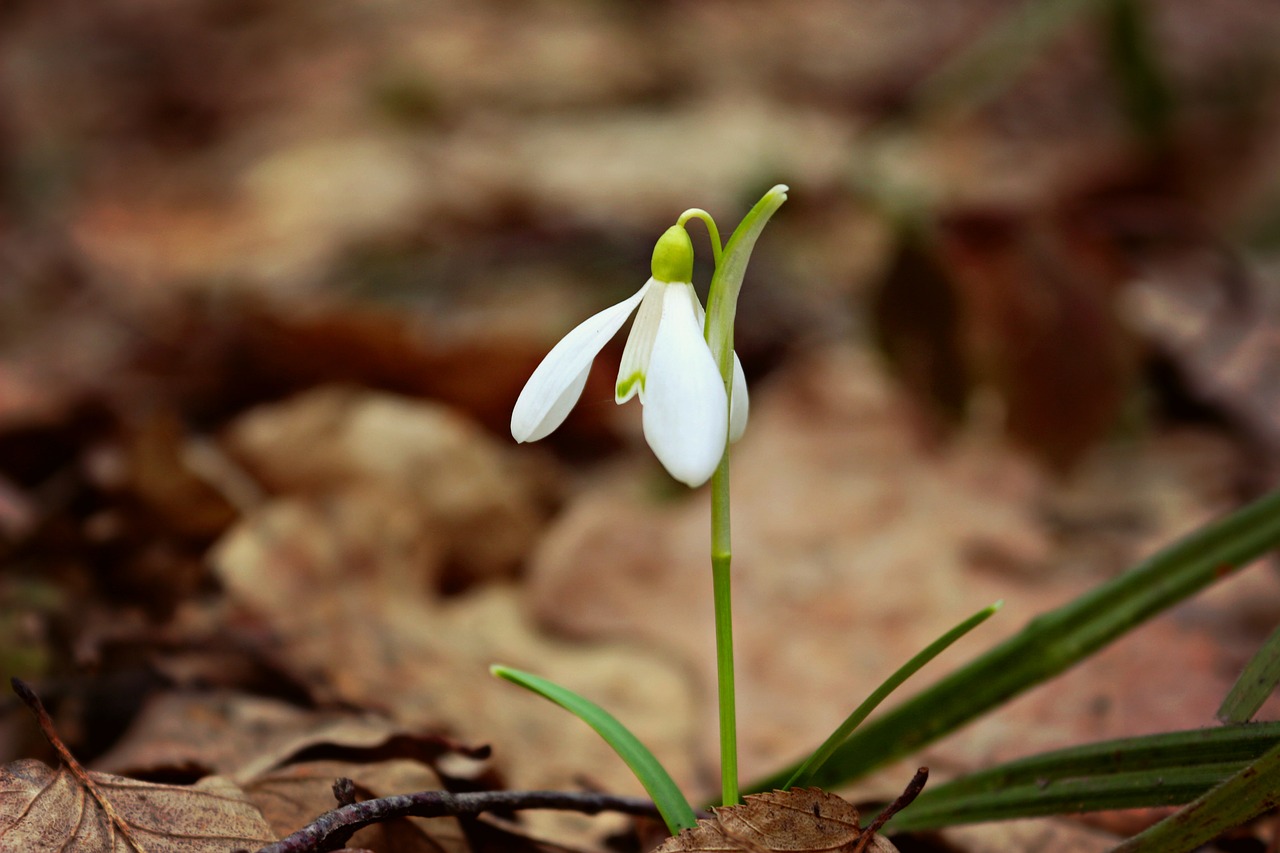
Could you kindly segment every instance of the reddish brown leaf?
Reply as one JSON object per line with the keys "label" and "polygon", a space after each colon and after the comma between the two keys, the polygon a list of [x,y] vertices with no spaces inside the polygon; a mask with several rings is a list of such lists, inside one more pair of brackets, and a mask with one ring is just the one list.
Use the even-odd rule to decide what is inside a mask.
{"label": "reddish brown leaf", "polygon": [[1135,376],[1136,348],[1121,324],[1113,302],[1117,276],[1105,263],[1090,264],[1091,255],[1069,227],[1033,213],[1028,215],[968,210],[945,221],[940,248],[959,298],[967,356],[981,382],[997,391],[1006,404],[1006,427],[1010,436],[1057,468],[1069,467],[1113,426]]}

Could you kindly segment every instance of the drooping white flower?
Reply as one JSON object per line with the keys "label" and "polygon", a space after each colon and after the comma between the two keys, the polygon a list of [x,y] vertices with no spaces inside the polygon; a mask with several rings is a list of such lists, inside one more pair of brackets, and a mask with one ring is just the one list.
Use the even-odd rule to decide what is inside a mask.
{"label": "drooping white flower", "polygon": [[562,339],[537,367],[521,393],[512,413],[511,435],[519,442],[538,440],[553,432],[564,420],[582,393],[594,358],[639,305],[639,310],[623,353],[614,395],[619,405],[638,394],[643,407],[643,429],[646,440],[670,475],[694,488],[710,478],[723,455],[727,440],[736,441],[746,428],[748,400],[744,374],[735,354],[732,389],[732,412],[716,362],[702,335],[705,313],[691,285],[693,249],[684,227],[672,226],[659,241],[654,252],[652,277],[633,296],[590,317]]}

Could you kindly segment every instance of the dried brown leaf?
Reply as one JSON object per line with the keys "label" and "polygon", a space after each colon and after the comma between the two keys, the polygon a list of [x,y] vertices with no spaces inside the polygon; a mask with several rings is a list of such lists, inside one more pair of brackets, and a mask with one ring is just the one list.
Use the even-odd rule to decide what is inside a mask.
{"label": "dried brown leaf", "polygon": [[338,493],[358,488],[381,497],[392,509],[376,511],[407,518],[413,531],[432,530],[435,545],[443,549],[448,576],[437,583],[455,588],[511,574],[522,561],[542,523],[535,486],[510,459],[506,449],[460,412],[436,403],[348,387],[332,386],[316,389],[283,402],[261,406],[238,418],[227,431],[227,446],[270,491],[287,494]]}
{"label": "dried brown leaf", "polygon": [[653,853],[673,853],[703,851],[757,853],[767,851],[839,851],[850,853],[896,853],[896,848],[882,837],[860,827],[858,810],[839,796],[814,788],[756,794],[747,797],[743,805],[715,809],[715,817],[699,821],[696,827],[684,831],[660,845]]}
{"label": "dried brown leaf", "polygon": [[1120,278],[1113,246],[1104,242],[1089,242],[1069,224],[1034,213],[970,210],[954,213],[943,222],[939,251],[959,304],[960,335],[967,362],[983,384],[997,391],[1007,408],[1005,427],[1011,438],[1057,469],[1068,469],[1113,426],[1136,375],[1136,346],[1119,319],[1114,300]]}
{"label": "dried brown leaf", "polygon": [[1150,341],[1155,351],[1175,368],[1179,390],[1194,404],[1207,405],[1241,433],[1252,462],[1244,473],[1245,480],[1260,489],[1273,480],[1280,459],[1280,355],[1280,291],[1274,277],[1249,279],[1221,258],[1215,263],[1168,265],[1130,287],[1125,304],[1127,316]]}
{"label": "dried brown leaf", "polygon": [[[516,586],[487,586],[445,601],[432,597],[406,549],[397,547],[384,520],[351,505],[351,493],[345,499],[273,502],[248,518],[213,552],[213,565],[232,599],[271,624],[280,660],[309,684],[320,702],[381,709],[404,726],[442,728],[464,739],[484,738],[495,745],[513,787],[547,789],[569,787],[586,766],[600,786],[626,793],[639,792],[635,779],[597,735],[575,718],[544,707],[545,702],[481,676],[495,659],[538,671],[586,695],[609,697],[609,707],[655,749],[678,756],[692,736],[693,691],[679,668],[653,652],[610,644],[588,649],[548,639],[533,629],[521,608]],[[678,760],[669,767],[676,778],[692,785],[691,762]],[[557,744],[554,750],[521,750],[511,745],[530,742]],[[534,815],[535,823],[560,823],[559,815]]]}
{"label": "dried brown leaf", "polygon": [[[305,710],[275,700],[225,692],[164,694],[149,702],[118,746],[97,761],[99,767],[132,774],[172,773],[190,768],[217,773],[239,784],[273,830],[282,836],[293,832],[336,806],[333,782],[341,776],[352,781],[357,800],[446,787],[433,768],[435,760],[447,756],[475,758],[484,754],[437,736],[416,734],[373,715],[350,712]],[[457,820],[405,818],[367,828],[354,836],[353,843],[379,853],[420,851],[465,850]]]}
{"label": "dried brown leaf", "polygon": [[487,753],[434,735],[411,730],[376,715],[337,710],[323,711],[301,709],[277,700],[223,691],[163,693],[149,701],[118,744],[94,762],[99,769],[135,776],[146,776],[185,767],[199,768],[247,786],[263,774],[294,763],[328,760],[368,763],[407,759],[432,768],[441,757],[454,756],[475,759]]}
{"label": "dried brown leaf", "polygon": [[158,853],[225,853],[238,847],[255,848],[276,839],[259,811],[233,783],[219,777],[209,777],[192,786],[158,785],[102,773],[88,773],[81,777],[64,766],[56,770],[41,762],[27,759],[14,762],[0,769],[0,846],[7,850],[40,851],[83,850]]}

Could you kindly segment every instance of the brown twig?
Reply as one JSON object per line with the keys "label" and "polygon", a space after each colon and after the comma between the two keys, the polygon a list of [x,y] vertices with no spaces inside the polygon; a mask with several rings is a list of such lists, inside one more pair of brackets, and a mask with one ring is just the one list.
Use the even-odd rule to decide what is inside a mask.
{"label": "brown twig", "polygon": [[473,815],[488,811],[508,811],[534,809],[564,810],[592,814],[609,811],[654,817],[661,817],[656,807],[649,799],[582,792],[532,791],[489,791],[453,794],[445,791],[425,791],[408,794],[396,795],[344,805],[322,815],[306,827],[281,840],[260,849],[257,853],[318,853],[339,848],[356,831],[368,825],[404,817],[432,817]]}
{"label": "brown twig", "polygon": [[871,823],[863,829],[857,845],[854,848],[853,853],[861,853],[878,831],[892,817],[916,799],[924,788],[927,782],[929,771],[927,767],[920,767],[916,772],[901,795],[885,807]]}

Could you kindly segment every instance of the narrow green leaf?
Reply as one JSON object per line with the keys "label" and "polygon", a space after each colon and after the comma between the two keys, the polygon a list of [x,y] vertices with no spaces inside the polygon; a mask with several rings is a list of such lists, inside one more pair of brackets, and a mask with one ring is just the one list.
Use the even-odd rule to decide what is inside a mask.
{"label": "narrow green leaf", "polygon": [[1102,9],[1105,38],[1110,67],[1115,78],[1123,106],[1137,135],[1155,152],[1167,150],[1172,144],[1172,122],[1175,110],[1173,93],[1157,55],[1156,40],[1153,35],[1152,11],[1143,0],[1111,0]]}
{"label": "narrow green leaf", "polygon": [[[1035,618],[1020,632],[878,719],[868,722],[846,740],[811,781],[824,788],[834,788],[898,758],[905,757],[1029,689],[1057,675],[1150,618],[1176,604],[1280,544],[1280,490],[1198,530],[1139,565],[1057,609]],[[747,793],[779,787],[796,771],[794,765],[745,788]]]}
{"label": "narrow green leaf", "polygon": [[962,114],[977,109],[1006,90],[1038,56],[1042,56],[1049,42],[1062,34],[1086,14],[1101,8],[1112,0],[1027,0],[985,29],[978,39],[945,63],[918,86],[913,98],[917,112],[924,114],[949,109]]}
{"label": "narrow green leaf", "polygon": [[1112,853],[1179,853],[1194,850],[1232,828],[1240,825],[1280,805],[1280,745],[1275,745],[1254,763],[1248,766],[1172,815],[1115,848]]}
{"label": "narrow green leaf", "polygon": [[1223,723],[1241,723],[1249,721],[1280,682],[1280,629],[1276,629],[1268,638],[1260,649],[1246,666],[1224,700],[1216,715]]}
{"label": "narrow green leaf", "polygon": [[911,676],[959,639],[985,621],[1002,607],[1003,602],[999,601],[987,607],[960,623],[916,655],[895,672],[864,700],[810,757],[800,766],[786,783],[784,789],[809,784],[813,775],[878,705]]}
{"label": "narrow green leaf", "polygon": [[665,769],[651,752],[618,720],[596,704],[561,686],[532,674],[502,666],[490,666],[492,674],[525,688],[559,705],[577,716],[594,729],[620,756],[640,781],[662,815],[672,835],[696,825],[697,819],[692,807]]}
{"label": "narrow green leaf", "polygon": [[968,775],[925,791],[907,810],[894,818],[891,827],[902,830],[923,830],[958,824],[1072,812],[1182,804],[1191,800],[1238,771],[1280,743],[1280,723],[1267,723],[1168,733],[1107,741],[1031,756]]}
{"label": "narrow green leaf", "polygon": [[705,337],[725,380],[727,390],[731,390],[733,334],[737,303],[750,256],[761,233],[771,217],[787,199],[788,186],[776,184],[748,212],[730,237],[724,249],[713,276],[708,297]]}

